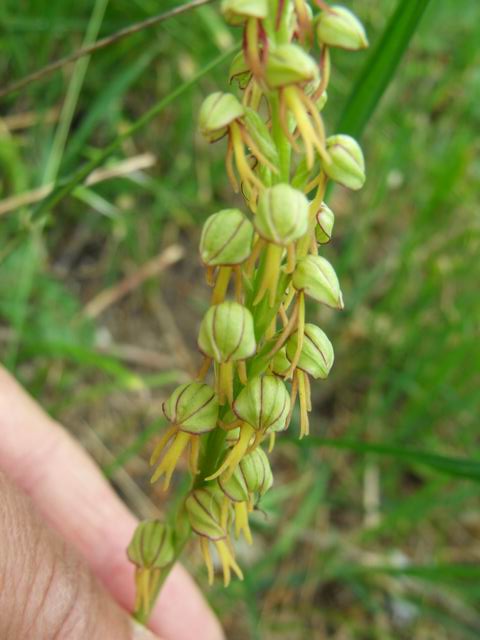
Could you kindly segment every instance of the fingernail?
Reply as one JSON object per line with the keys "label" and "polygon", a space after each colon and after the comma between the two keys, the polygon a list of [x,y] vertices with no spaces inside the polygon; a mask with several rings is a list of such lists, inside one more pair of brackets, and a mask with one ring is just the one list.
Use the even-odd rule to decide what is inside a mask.
{"label": "fingernail", "polygon": [[160,639],[156,636],[145,627],[137,622],[133,620],[132,623],[132,640],[158,640]]}

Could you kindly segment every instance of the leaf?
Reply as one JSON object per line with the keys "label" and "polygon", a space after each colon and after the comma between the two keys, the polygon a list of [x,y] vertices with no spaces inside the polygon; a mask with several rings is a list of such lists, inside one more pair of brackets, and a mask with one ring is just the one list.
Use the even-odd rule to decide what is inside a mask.
{"label": "leaf", "polygon": [[102,164],[124,142],[149,123],[178,98],[196,85],[199,80],[225,61],[236,51],[237,47],[235,46],[222,54],[206,65],[189,80],[181,84],[173,91],[159,101],[131,126],[102,151],[95,158],[78,169],[72,176],[58,180],[52,193],[39,203],[33,210],[32,217],[40,218],[56,205],[74,190],[76,186],[82,183],[92,171]]}
{"label": "leaf", "polygon": [[360,137],[394,75],[424,12],[430,0],[399,0],[396,10],[390,19],[379,41],[372,51],[362,71],[357,79],[337,126],[337,131],[351,135],[355,137]]}
{"label": "leaf", "polygon": [[345,440],[336,440],[312,436],[306,441],[295,441],[300,446],[322,446],[349,450],[359,453],[365,454],[369,453],[393,457],[409,463],[422,465],[444,474],[480,482],[480,462],[467,458],[449,457],[381,443],[368,443]]}

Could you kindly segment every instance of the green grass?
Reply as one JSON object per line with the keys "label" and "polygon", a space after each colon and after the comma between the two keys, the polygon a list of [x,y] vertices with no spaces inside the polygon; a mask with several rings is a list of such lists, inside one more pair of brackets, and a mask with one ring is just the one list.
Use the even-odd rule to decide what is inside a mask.
{"label": "green grass", "polygon": [[[359,1],[347,3],[365,20],[372,45],[370,52],[333,54],[333,81],[325,114],[329,128],[362,134],[368,172],[367,187],[356,195],[336,188],[329,201],[337,216],[334,240],[325,252],[339,273],[347,305],[342,315],[319,311],[317,319],[335,343],[336,363],[330,380],[316,385],[312,438],[299,444],[291,437],[280,440],[275,452],[275,485],[254,517],[255,547],[239,551],[247,579],[226,590],[216,585],[209,593],[232,638],[295,639],[340,637],[356,639],[477,638],[480,632],[477,550],[480,499],[478,441],[480,343],[478,339],[480,221],[478,215],[478,161],[480,30],[477,0],[426,2]],[[71,74],[57,74],[0,103],[0,200],[40,186],[48,177],[60,181],[50,198],[0,217],[0,358],[43,403],[78,435],[87,420],[114,456],[100,462],[111,479],[121,466],[163,507],[165,498],[148,487],[148,439],[160,428],[161,402],[168,388],[186,374],[182,348],[196,357],[194,335],[207,299],[196,250],[201,222],[212,210],[235,202],[224,175],[222,145],[207,147],[196,134],[196,115],[203,95],[225,85],[228,52],[239,35],[225,28],[213,4],[136,35],[91,57],[88,67]],[[74,7],[58,0],[32,0],[23,15],[12,0],[1,5],[0,70],[2,82],[13,81],[82,45],[88,34],[103,36],[160,10],[155,0],[109,3],[101,19],[101,3],[93,0]],[[175,241],[187,248],[187,258],[163,277],[148,282],[93,321],[81,313],[85,304],[100,291],[118,282]],[[155,167],[140,173],[77,189],[87,172],[148,151],[156,155]],[[37,120],[27,128],[8,130],[9,116],[32,111]],[[206,579],[193,550],[185,558],[204,584]],[[63,115],[54,123],[44,121],[52,107]],[[158,354],[159,366],[145,359],[145,352]],[[177,4],[174,0],[162,3],[161,11]]]}

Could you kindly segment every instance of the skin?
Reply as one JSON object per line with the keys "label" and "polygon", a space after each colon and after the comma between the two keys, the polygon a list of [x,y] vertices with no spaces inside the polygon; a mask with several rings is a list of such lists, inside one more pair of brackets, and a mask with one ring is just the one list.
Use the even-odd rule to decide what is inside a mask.
{"label": "skin", "polygon": [[[128,612],[132,610],[134,595],[133,569],[126,558],[125,551],[137,521],[112,490],[94,463],[62,427],[43,412],[7,372],[0,369],[0,638],[48,640],[111,640],[153,637],[140,630],[134,636]],[[222,640],[224,636],[218,623],[192,579],[181,566],[176,566],[165,584],[150,622],[151,629],[164,640]]]}

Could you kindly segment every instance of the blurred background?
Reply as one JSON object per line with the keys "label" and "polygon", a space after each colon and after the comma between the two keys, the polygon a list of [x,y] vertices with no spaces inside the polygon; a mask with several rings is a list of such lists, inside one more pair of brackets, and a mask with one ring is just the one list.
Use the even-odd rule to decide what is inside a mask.
{"label": "blurred background", "polygon": [[[429,1],[415,31],[400,34],[401,16],[395,0],[346,1],[365,23],[373,49],[384,38],[379,54],[334,52],[329,101],[324,112],[329,132],[338,132],[339,116],[358,93],[358,78],[369,80],[363,106],[373,97],[361,127],[354,122],[360,102],[347,114],[351,127],[358,126],[369,172],[366,187],[356,194],[336,187],[328,200],[337,217],[333,240],[324,252],[338,271],[347,305],[344,313],[310,310],[335,344],[336,362],[329,380],[314,385],[313,437],[299,444],[293,432],[279,441],[274,454],[275,484],[253,521],[255,545],[238,547],[246,581],[208,589],[197,549],[192,545],[183,558],[203,586],[232,640],[371,639],[478,639],[480,635],[480,469],[479,452],[480,182],[480,25],[478,0]],[[235,203],[223,166],[224,142],[210,147],[197,135],[196,119],[202,98],[212,90],[225,89],[228,61],[218,64],[163,109],[161,102],[237,41],[238,31],[226,29],[214,3],[144,30],[0,100],[0,352],[2,361],[43,405],[79,438],[132,509],[143,518],[165,512],[186,487],[177,473],[171,496],[150,485],[148,461],[154,435],[162,429],[161,402],[176,383],[186,380],[200,362],[195,343],[199,321],[209,302],[197,251],[201,223],[210,213]],[[2,87],[90,42],[180,3],[175,0],[85,0],[76,4],[57,0],[4,0],[0,6],[0,78]],[[71,185],[79,168],[101,164],[90,180],[51,204],[44,200],[52,183]],[[159,115],[130,135],[129,129],[155,104]],[[100,154],[113,140],[118,144],[104,161]],[[405,42],[392,53],[390,46],[403,36]],[[380,102],[382,75],[389,85]]]}

